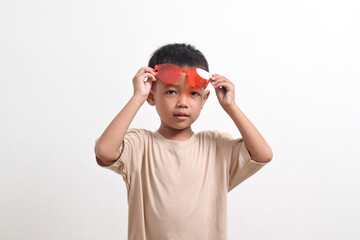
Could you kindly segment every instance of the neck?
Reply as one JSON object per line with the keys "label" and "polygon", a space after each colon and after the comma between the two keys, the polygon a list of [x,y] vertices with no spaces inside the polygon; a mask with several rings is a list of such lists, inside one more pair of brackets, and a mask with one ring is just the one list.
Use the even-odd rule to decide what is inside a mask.
{"label": "neck", "polygon": [[193,132],[190,125],[188,128],[182,129],[173,129],[161,124],[160,128],[158,130],[159,133],[166,138],[170,140],[177,141],[185,141],[189,139],[193,134]]}

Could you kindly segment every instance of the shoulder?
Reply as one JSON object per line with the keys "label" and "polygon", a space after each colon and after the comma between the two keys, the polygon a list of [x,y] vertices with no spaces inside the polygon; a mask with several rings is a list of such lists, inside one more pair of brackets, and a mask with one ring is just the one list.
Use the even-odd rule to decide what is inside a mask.
{"label": "shoulder", "polygon": [[151,137],[152,133],[152,132],[146,129],[138,128],[129,128],[126,133],[125,136],[125,138],[130,139],[139,140],[143,141],[148,138]]}
{"label": "shoulder", "polygon": [[224,138],[229,139],[233,139],[232,135],[226,132],[218,130],[204,130],[199,132],[198,133],[199,137],[206,138],[210,138],[216,140],[220,140]]}
{"label": "shoulder", "polygon": [[134,148],[141,149],[148,143],[152,136],[151,135],[151,131],[147,130],[148,129],[136,128],[129,128],[126,133],[124,137],[124,145],[128,147],[130,147],[130,146]]}
{"label": "shoulder", "polygon": [[230,152],[237,140],[233,138],[233,137],[230,133],[218,130],[205,130],[197,133],[200,144],[205,146],[216,147],[217,151],[226,152]]}
{"label": "shoulder", "polygon": [[127,131],[127,133],[131,134],[144,135],[150,135],[151,133],[152,132],[146,129],[138,128],[129,128]]}

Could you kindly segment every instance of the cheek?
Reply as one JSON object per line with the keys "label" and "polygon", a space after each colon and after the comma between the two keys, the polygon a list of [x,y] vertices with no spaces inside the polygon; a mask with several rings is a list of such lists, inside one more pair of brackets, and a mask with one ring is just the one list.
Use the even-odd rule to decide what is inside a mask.
{"label": "cheek", "polygon": [[157,111],[159,114],[160,115],[168,114],[168,113],[171,109],[171,108],[168,101],[165,102],[164,99],[158,99],[161,100],[157,102],[155,106],[156,106]]}

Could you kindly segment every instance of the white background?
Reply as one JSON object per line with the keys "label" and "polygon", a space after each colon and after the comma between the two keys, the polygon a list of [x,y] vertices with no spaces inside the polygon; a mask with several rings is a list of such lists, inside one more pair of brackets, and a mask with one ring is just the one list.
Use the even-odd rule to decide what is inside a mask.
{"label": "white background", "polygon": [[[164,44],[182,42],[193,44],[207,57],[211,72],[223,75],[236,84],[236,103],[265,138],[273,150],[273,161],[228,194],[228,239],[293,239],[359,239],[360,196],[359,175],[359,135],[360,25],[360,5],[358,1],[305,0],[301,1],[134,1],[94,0],[30,1],[0,0],[0,152],[1,156],[0,181],[0,240],[24,239],[28,240],[69,239],[127,239],[127,204],[126,187],[121,176],[96,164],[93,143],[132,96],[132,78],[140,67],[146,66],[153,51]],[[210,97],[197,121],[193,126],[193,130],[216,129],[231,133],[235,138],[240,136],[237,128],[218,103],[213,87],[209,85]],[[130,126],[157,130],[160,122],[154,107],[145,103]]]}

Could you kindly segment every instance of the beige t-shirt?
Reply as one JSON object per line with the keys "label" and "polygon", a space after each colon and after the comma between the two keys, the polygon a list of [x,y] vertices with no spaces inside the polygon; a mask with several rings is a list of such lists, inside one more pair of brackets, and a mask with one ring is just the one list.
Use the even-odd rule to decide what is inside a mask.
{"label": "beige t-shirt", "polygon": [[128,216],[128,240],[227,240],[227,193],[243,181],[255,173],[266,164],[252,160],[242,138],[234,139],[229,134],[214,130],[202,131],[192,135],[187,141],[173,141],[166,138],[157,131],[153,132],[143,129],[131,129],[127,131],[123,143],[120,148],[121,155],[113,165],[106,167],[122,175],[127,187],[127,198],[129,207]]}

